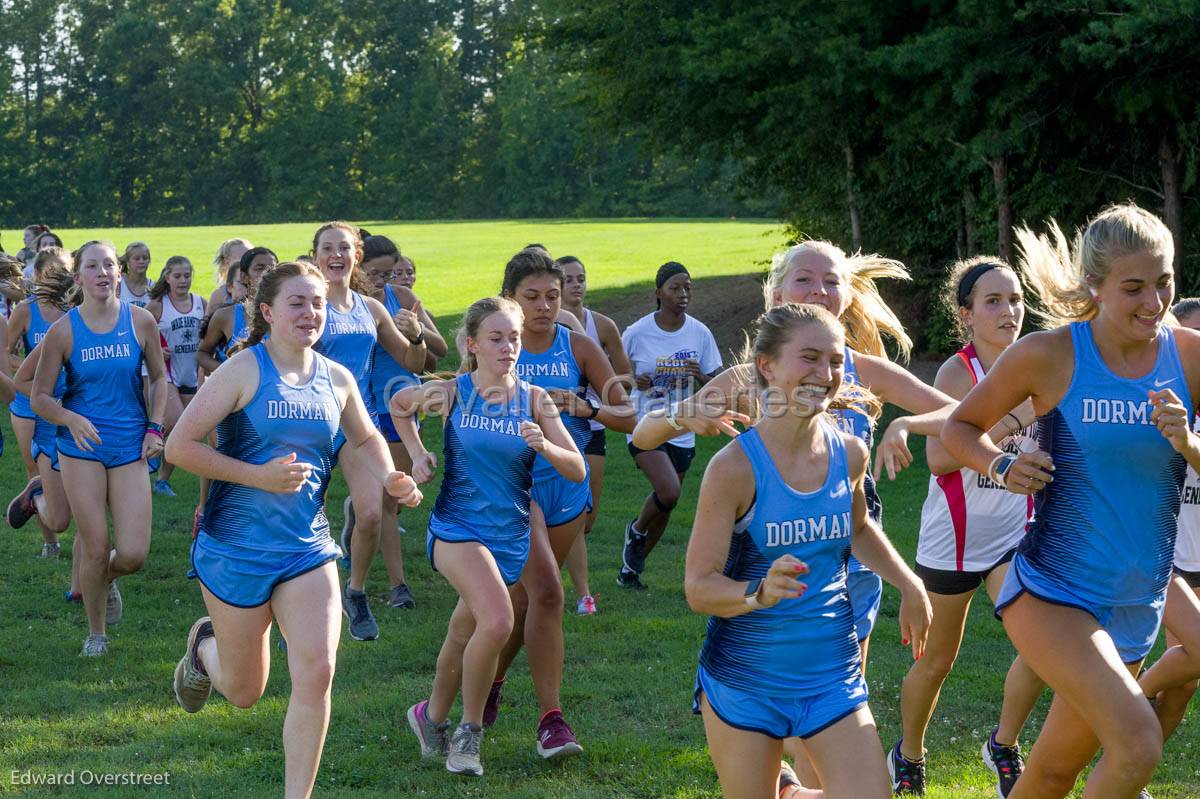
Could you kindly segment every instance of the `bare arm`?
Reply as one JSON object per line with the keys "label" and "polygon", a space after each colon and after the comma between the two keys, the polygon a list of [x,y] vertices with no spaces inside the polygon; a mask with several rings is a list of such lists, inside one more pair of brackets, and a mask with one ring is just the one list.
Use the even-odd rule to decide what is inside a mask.
{"label": "bare arm", "polygon": [[583,482],[587,477],[587,470],[585,461],[563,424],[558,409],[547,393],[538,387],[531,385],[530,390],[536,425],[528,425],[538,429],[531,432],[524,423],[522,434],[531,447],[537,451],[564,477],[573,482]]}
{"label": "bare arm", "polygon": [[739,433],[733,425],[736,421],[749,426],[751,422],[750,394],[753,384],[753,367],[740,363],[723,371],[689,397],[678,403],[675,409],[675,421],[683,430],[672,427],[669,422],[667,409],[652,411],[639,420],[633,432],[633,446],[650,451],[686,431],[707,436],[724,434],[734,437]]}
{"label": "bare arm", "polygon": [[[692,532],[688,544],[685,569],[685,594],[689,605],[696,613],[730,618],[757,610],[746,602],[747,581],[735,581],[724,574],[724,567],[729,555],[732,532],[736,519],[747,511],[754,498],[754,479],[748,459],[737,444],[731,443],[714,456],[704,472]],[[770,607],[783,600],[801,596],[807,587],[799,578],[807,572],[807,565],[790,555],[785,555],[775,561],[759,587],[756,596],[758,607]]]}
{"label": "bare arm", "polygon": [[41,357],[42,347],[40,343],[26,357],[21,363],[13,377],[14,385],[16,391],[27,396],[31,396],[33,391],[33,382],[37,364]]}
{"label": "bare arm", "polygon": [[636,420],[636,415],[623,386],[614,373],[611,365],[598,344],[585,335],[571,333],[570,345],[588,384],[596,388],[600,399],[599,412],[593,417],[591,405],[575,392],[562,389],[553,389],[548,392],[561,412],[581,418],[594,418],[606,427],[621,432],[632,433]]}
{"label": "bare arm", "polygon": [[[1062,399],[1074,368],[1064,370],[1064,365],[1073,364],[1073,349],[1069,329],[1061,329],[1031,334],[1016,342],[1004,352],[978,386],[967,395],[944,425],[941,440],[949,455],[962,464],[994,479],[990,468],[1001,452],[987,433],[1011,410],[1032,399],[1034,411],[1048,411]],[[1012,467],[1007,482],[1010,491],[1025,494],[1033,493],[1052,480],[1053,466],[1046,452],[1021,453]]]}
{"label": "bare arm", "polygon": [[620,376],[632,379],[632,366],[626,353],[621,338],[620,333],[614,321],[608,317],[592,311],[592,316],[602,345],[615,373]]}
{"label": "bare arm", "polygon": [[22,302],[14,308],[8,321],[9,337],[7,349],[9,355],[14,357],[19,355],[23,346],[22,334],[26,332],[31,317],[28,303]]}
{"label": "bare arm", "polygon": [[849,470],[854,485],[852,551],[854,556],[888,583],[901,591],[901,604],[899,616],[902,645],[911,644],[914,660],[924,653],[925,643],[932,617],[932,608],[922,583],[908,567],[880,527],[871,520],[867,510],[864,488],[868,452],[864,443],[852,436],[844,434]]}
{"label": "bare arm", "polygon": [[233,310],[232,306],[225,306],[214,311],[209,318],[204,336],[198,346],[196,357],[198,363],[207,373],[211,374],[222,364],[215,356],[216,350],[229,339],[231,332],[230,328],[232,324]]}
{"label": "bare arm", "polygon": [[8,403],[12,401],[15,396],[15,388],[12,376],[12,370],[9,359],[8,330],[7,322],[0,317],[0,402]]}
{"label": "bare arm", "polygon": [[390,452],[385,441],[372,422],[352,375],[342,365],[330,362],[331,379],[342,403],[341,425],[346,437],[346,446],[352,447],[355,453],[369,468],[386,492],[410,507],[420,504],[422,496],[412,478],[395,470]]}
{"label": "bare arm", "polygon": [[[167,401],[167,389],[166,370],[159,329],[156,321],[150,313],[136,307],[131,307],[131,314],[134,321],[135,330],[143,350],[143,357],[148,375],[148,422],[159,425],[163,424],[165,418]],[[142,458],[151,458],[160,453],[165,443],[161,434],[147,430],[143,438]]]}
{"label": "bare arm", "polygon": [[[369,297],[363,297],[377,324],[378,343],[400,364],[414,373],[420,373],[424,367],[426,355],[426,343],[414,344],[400,332],[391,316],[381,302]],[[414,330],[414,338],[418,335]]]}
{"label": "bare arm", "polygon": [[436,456],[426,449],[417,429],[416,415],[421,412],[443,416],[449,412],[455,393],[456,380],[435,380],[400,390],[393,395],[389,404],[389,411],[398,434],[413,463],[412,471],[414,479],[420,484],[432,479],[437,463]]}

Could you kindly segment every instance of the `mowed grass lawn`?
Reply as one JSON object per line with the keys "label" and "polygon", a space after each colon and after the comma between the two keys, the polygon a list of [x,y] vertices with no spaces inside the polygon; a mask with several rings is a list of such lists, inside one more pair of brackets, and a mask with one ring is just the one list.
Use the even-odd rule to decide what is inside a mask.
{"label": "mowed grass lawn", "polygon": [[[600,614],[586,619],[567,612],[563,707],[586,752],[564,763],[545,763],[533,752],[538,710],[523,657],[511,672],[499,721],[484,740],[484,779],[454,778],[437,762],[422,762],[403,716],[408,706],[426,696],[455,594],[424,558],[424,529],[436,486],[429,487],[423,507],[404,511],[406,566],[419,607],[411,612],[386,607],[387,577],[377,561],[368,587],[382,634],[376,642],[356,642],[343,634],[334,686],[333,714],[316,791],[321,796],[536,797],[719,797],[700,722],[690,711],[695,661],[706,621],[688,610],[681,591],[684,555],[702,468],[722,441],[704,440],[665,540],[649,559],[647,594],[628,593],[614,584],[622,530],[648,490],[625,449],[623,436],[609,433],[608,476],[597,527],[590,538],[593,591],[599,594]],[[77,657],[86,629],[82,608],[63,602],[71,564],[33,559],[40,542],[35,525],[0,535],[0,791],[18,795],[258,797],[282,791],[281,731],[289,687],[286,665],[274,646],[271,683],[256,709],[241,711],[217,696],[197,715],[187,715],[175,705],[169,684],[189,627],[204,610],[198,587],[185,579],[197,480],[177,472],[178,499],[156,499],[152,555],[141,573],[122,579],[126,620],[110,629],[110,653],[99,661]],[[496,290],[503,261],[520,245],[536,240],[587,260],[592,287],[620,291],[649,280],[662,260],[681,259],[699,276],[754,272],[783,239],[779,227],[766,223],[505,223],[368,224],[394,237],[420,264],[418,289],[448,330],[455,314],[476,297]],[[966,646],[945,689],[929,733],[931,798],[993,798],[995,787],[979,759],[979,745],[994,723],[1011,649],[983,594],[973,607]],[[176,251],[207,261],[219,240],[239,232],[288,256],[303,250],[315,225],[105,232],[119,243],[141,236],[151,242],[155,265]],[[872,704],[886,746],[899,735],[898,692],[911,657],[898,641],[895,592],[887,588],[869,668]],[[921,457],[897,482],[883,484],[886,529],[911,561],[928,477]],[[1151,791],[1158,797],[1200,797],[1199,735],[1193,711],[1170,744]],[[151,788],[82,786],[84,773],[170,773],[170,786]],[[7,420],[2,422],[9,451],[0,466],[0,495],[11,497],[25,481]],[[14,783],[15,776],[76,773],[75,786],[33,788]],[[332,523],[340,529],[344,484],[338,475],[328,496]],[[440,427],[426,424],[427,446],[440,452]],[[1034,713],[1027,744],[1045,716],[1045,699]],[[94,232],[66,232],[67,244],[76,245]]]}

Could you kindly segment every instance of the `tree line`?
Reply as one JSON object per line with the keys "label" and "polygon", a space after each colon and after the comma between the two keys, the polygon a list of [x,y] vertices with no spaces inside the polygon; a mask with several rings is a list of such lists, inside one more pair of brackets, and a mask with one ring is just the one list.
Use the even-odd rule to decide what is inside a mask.
{"label": "tree line", "polygon": [[760,193],[778,192],[795,230],[901,258],[915,271],[918,301],[954,257],[986,252],[1013,258],[1013,225],[1056,217],[1067,230],[1112,201],[1131,199],[1160,214],[1175,235],[1181,286],[1196,292],[1200,212],[1196,194],[1200,100],[1200,2],[1190,0],[761,0],[750,4],[724,0],[555,0],[549,39],[581,78],[589,101],[612,125],[644,132],[650,141],[715,158],[730,154],[744,167],[744,179]]}
{"label": "tree line", "polygon": [[741,169],[733,157],[696,158],[676,147],[647,149],[644,134],[600,125],[581,99],[580,75],[563,67],[561,54],[544,45],[545,24],[537,4],[494,0],[117,0],[0,0],[0,223],[13,227],[35,221],[59,225],[127,225],[267,222],[337,217],[361,219],[491,217],[776,215],[779,203],[737,198]]}

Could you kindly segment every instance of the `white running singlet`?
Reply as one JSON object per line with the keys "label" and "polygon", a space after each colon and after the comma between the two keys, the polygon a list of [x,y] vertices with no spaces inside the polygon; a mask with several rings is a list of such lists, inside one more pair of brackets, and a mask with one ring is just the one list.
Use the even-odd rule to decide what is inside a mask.
{"label": "white running singlet", "polygon": [[[916,561],[927,568],[945,571],[986,571],[1019,543],[1032,516],[1033,497],[1013,494],[992,481],[984,474],[965,468],[936,477],[931,473],[927,497],[923,505]],[[1006,452],[1016,453],[1037,451],[1036,423],[1001,441],[998,446]],[[971,343],[956,353],[968,369],[974,386],[986,374]]]}
{"label": "white running singlet", "polygon": [[185,314],[177,310],[168,294],[162,298],[162,312],[158,327],[171,351],[169,372],[173,383],[177,386],[193,388],[197,385],[197,369],[196,354],[200,337],[200,327],[204,314],[203,298],[193,292],[190,296],[191,307]]}
{"label": "white running singlet", "polygon": [[[1182,501],[1178,518],[1178,529],[1174,559],[1174,566],[1179,569],[1191,572],[1200,572],[1200,476],[1195,469],[1188,466],[1182,493]],[[1200,417],[1196,417],[1193,427],[1194,431],[1200,433]]]}

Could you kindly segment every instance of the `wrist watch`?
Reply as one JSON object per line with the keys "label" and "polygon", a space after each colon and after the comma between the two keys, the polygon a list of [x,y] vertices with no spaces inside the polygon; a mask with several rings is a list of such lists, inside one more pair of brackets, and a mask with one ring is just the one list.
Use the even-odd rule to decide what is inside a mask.
{"label": "wrist watch", "polygon": [[590,407],[590,411],[587,417],[588,420],[594,420],[599,414],[601,406],[598,401],[591,397],[586,397],[584,398]]}
{"label": "wrist watch", "polygon": [[417,337],[413,339],[408,339],[410,345],[417,346],[421,345],[425,340],[425,334],[423,329],[421,329]]}
{"label": "wrist watch", "polygon": [[665,415],[665,419],[668,425],[673,429],[677,431],[681,431],[685,429],[683,427],[676,419],[676,406],[672,403],[668,408]]}
{"label": "wrist watch", "polygon": [[746,605],[753,609],[760,609],[764,607],[758,600],[757,595],[763,581],[761,578],[748,581],[745,591],[745,601]]}

